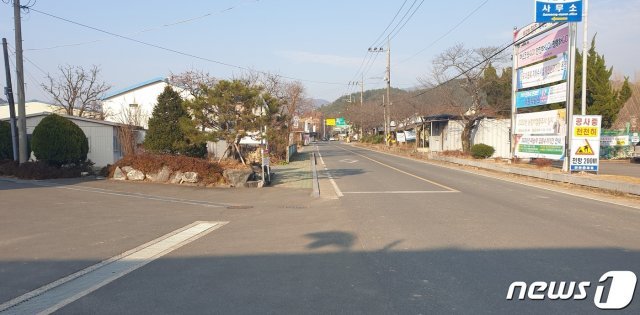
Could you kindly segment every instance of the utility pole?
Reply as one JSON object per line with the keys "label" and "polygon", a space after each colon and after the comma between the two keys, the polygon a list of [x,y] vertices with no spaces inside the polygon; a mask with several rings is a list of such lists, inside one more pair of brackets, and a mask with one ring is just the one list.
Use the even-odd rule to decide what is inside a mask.
{"label": "utility pole", "polygon": [[[390,83],[391,79],[390,60],[390,39],[388,36],[387,45],[387,65],[386,70],[387,92],[387,105],[388,103],[387,109],[388,113],[387,114],[387,120],[389,121],[385,121],[385,124],[388,125],[388,133],[390,136],[391,120],[391,107],[392,103],[390,97]],[[390,140],[388,140],[386,145],[390,145]]]}
{"label": "utility pole", "polygon": [[583,42],[582,65],[582,82],[581,91],[582,89],[581,98],[581,115],[586,115],[587,77],[587,61],[588,55],[587,57],[588,51],[587,47],[588,37],[588,27],[587,23],[588,15],[588,0],[584,0],[583,23]]}
{"label": "utility pole", "polygon": [[13,95],[10,69],[9,64],[8,51],[6,38],[2,39],[4,62],[5,66],[6,78],[6,82],[5,93],[9,105],[11,134],[13,155],[13,160],[18,162],[18,135],[16,123],[16,118]]}
{"label": "utility pole", "polygon": [[361,99],[360,97],[361,103],[361,112],[360,116],[361,120],[360,131],[360,136],[358,140],[361,140],[364,135],[364,117],[363,119],[364,113],[364,105],[363,101],[364,89],[364,71],[362,74],[362,81],[360,82],[361,90]]}
{"label": "utility pole", "polygon": [[27,145],[26,117],[25,102],[24,79],[23,60],[22,38],[21,29],[21,15],[20,11],[21,9],[20,0],[13,0],[14,8],[15,39],[16,53],[16,75],[18,99],[18,120],[17,124],[18,128],[19,150],[19,163],[26,163],[28,158]]}

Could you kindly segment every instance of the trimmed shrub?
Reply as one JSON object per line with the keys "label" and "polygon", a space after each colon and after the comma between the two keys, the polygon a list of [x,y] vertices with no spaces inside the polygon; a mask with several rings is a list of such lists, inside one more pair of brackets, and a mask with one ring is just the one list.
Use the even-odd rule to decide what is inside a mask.
{"label": "trimmed shrub", "polygon": [[88,140],[81,129],[76,124],[65,118],[58,115],[53,114],[44,118],[35,128],[32,135],[31,146],[35,156],[40,161],[44,161],[50,165],[59,166],[66,164],[80,164],[86,161],[88,152]]}
{"label": "trimmed shrub", "polygon": [[13,151],[12,144],[11,133],[10,122],[0,121],[0,160],[9,159],[13,159]]}
{"label": "trimmed shrub", "polygon": [[495,150],[493,147],[485,144],[476,144],[471,147],[471,154],[474,158],[479,159],[485,159],[490,157],[494,154]]}

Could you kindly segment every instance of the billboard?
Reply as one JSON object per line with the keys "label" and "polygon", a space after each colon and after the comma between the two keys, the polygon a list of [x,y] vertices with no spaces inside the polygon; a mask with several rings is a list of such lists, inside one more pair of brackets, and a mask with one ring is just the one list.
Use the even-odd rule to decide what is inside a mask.
{"label": "billboard", "polygon": [[326,126],[335,126],[336,124],[336,119],[334,118],[329,118],[325,120],[325,122]]}
{"label": "billboard", "polygon": [[517,70],[517,89],[524,89],[544,85],[561,81],[567,80],[568,66],[568,58],[567,53],[562,53],[545,62],[522,68]]}
{"label": "billboard", "polygon": [[544,158],[556,160],[564,158],[565,140],[564,136],[521,135],[523,136],[516,136],[515,156],[522,158]]}
{"label": "billboard", "polygon": [[519,45],[516,50],[516,60],[518,68],[522,67],[541,61],[545,59],[568,51],[569,41],[569,31],[568,24],[566,24],[536,37],[528,40]]}
{"label": "billboard", "polygon": [[567,99],[567,83],[561,83],[556,85],[548,87],[537,89],[519,92],[516,93],[516,108],[523,108],[556,103],[561,102],[565,102]]}
{"label": "billboard", "polygon": [[560,134],[560,127],[566,116],[566,109],[559,109],[557,110],[553,110],[540,112],[521,114],[517,114],[516,117],[515,129],[514,133],[523,135],[526,134]]}

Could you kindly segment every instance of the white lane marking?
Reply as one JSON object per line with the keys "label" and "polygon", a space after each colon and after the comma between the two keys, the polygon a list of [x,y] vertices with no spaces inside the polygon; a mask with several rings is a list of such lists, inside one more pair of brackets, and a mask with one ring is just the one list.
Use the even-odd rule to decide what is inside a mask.
{"label": "white lane marking", "polygon": [[427,194],[454,193],[459,193],[459,191],[452,191],[448,190],[450,191],[372,191],[350,192],[343,192],[343,194]]}
{"label": "white lane marking", "polygon": [[[358,148],[377,153],[425,164],[449,170],[461,172],[475,175],[520,185],[562,194],[602,202],[636,210],[640,209],[640,206],[638,206],[612,201],[604,197],[597,197],[580,194],[554,188],[550,188],[535,184],[522,181],[518,181],[491,175],[479,173],[446,165],[437,164],[430,161],[423,160],[402,156],[380,151],[358,146]],[[562,182],[552,182],[551,185],[556,184],[562,184]],[[533,179],[545,180],[543,179],[531,177]],[[451,162],[442,162],[446,164]],[[508,175],[511,173],[502,173]],[[627,209],[625,211],[633,211]],[[489,172],[491,170],[485,170]],[[526,177],[525,175],[519,175]],[[634,211],[632,212],[636,213],[638,212]]]}
{"label": "white lane marking", "polygon": [[447,186],[430,180],[405,171],[399,169],[390,165],[384,163],[368,157],[364,155],[358,153],[354,151],[350,150],[338,146],[334,146],[343,150],[347,151],[365,158],[369,160],[389,168],[404,174],[418,179],[429,183],[448,190],[454,192],[460,192],[457,190]]}
{"label": "white lane marking", "polygon": [[63,186],[63,184],[39,182],[34,182],[30,184],[52,188],[95,193],[109,195],[119,196],[166,202],[193,205],[197,205],[207,207],[219,208],[231,206],[232,204],[216,203],[205,201],[184,199],[169,197],[164,197],[135,193],[127,193],[92,187],[75,187]]}
{"label": "white lane marking", "polygon": [[126,252],[72,274],[0,305],[0,314],[50,314],[125,275],[175,250],[200,238],[228,223],[229,222],[206,222],[198,221]]}
{"label": "white lane marking", "polygon": [[315,147],[321,162],[323,165],[326,174],[335,192],[338,197],[342,197],[344,196],[331,174],[323,159],[318,147],[317,148],[317,144]]}

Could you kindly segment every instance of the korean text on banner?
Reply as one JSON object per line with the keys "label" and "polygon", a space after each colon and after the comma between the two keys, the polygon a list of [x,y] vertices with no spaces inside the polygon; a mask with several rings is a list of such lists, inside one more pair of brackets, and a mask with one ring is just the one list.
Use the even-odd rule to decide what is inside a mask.
{"label": "korean text on banner", "polygon": [[555,26],[555,23],[532,23],[514,32],[514,43],[526,37],[532,37],[544,32]]}
{"label": "korean text on banner", "polygon": [[526,41],[517,48],[517,67],[520,68],[542,60],[552,56],[560,54],[568,51],[569,43],[569,28],[567,24]]}
{"label": "korean text on banner", "polygon": [[560,135],[560,127],[565,116],[565,109],[553,110],[540,112],[521,114],[516,114],[515,134],[551,134]]}
{"label": "korean text on banner", "polygon": [[544,158],[556,160],[562,159],[564,155],[565,141],[565,136],[532,136],[526,135],[516,137],[516,141],[515,156],[522,158]]}
{"label": "korean text on banner", "polygon": [[565,80],[567,79],[568,58],[566,53],[556,55],[554,58],[544,62],[523,68],[517,70],[517,89],[523,89],[547,84]]}
{"label": "korean text on banner", "polygon": [[516,94],[516,108],[521,108],[530,107],[555,103],[561,102],[565,102],[567,97],[566,93],[567,89],[567,83],[562,83],[552,86],[533,90],[518,92]]}
{"label": "korean text on banner", "polygon": [[571,126],[572,134],[570,168],[571,171],[593,171],[597,172],[599,168],[599,161],[600,143],[601,125],[602,119],[600,115],[574,115]]}

